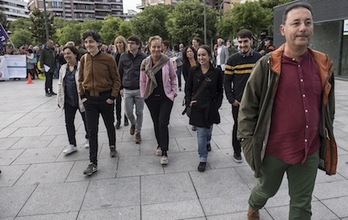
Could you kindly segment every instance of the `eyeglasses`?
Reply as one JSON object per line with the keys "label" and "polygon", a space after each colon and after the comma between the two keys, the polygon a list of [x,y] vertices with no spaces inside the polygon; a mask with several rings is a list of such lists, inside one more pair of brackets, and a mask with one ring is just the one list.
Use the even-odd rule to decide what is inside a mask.
{"label": "eyeglasses", "polygon": [[128,41],[128,44],[136,44],[136,42],[132,41]]}

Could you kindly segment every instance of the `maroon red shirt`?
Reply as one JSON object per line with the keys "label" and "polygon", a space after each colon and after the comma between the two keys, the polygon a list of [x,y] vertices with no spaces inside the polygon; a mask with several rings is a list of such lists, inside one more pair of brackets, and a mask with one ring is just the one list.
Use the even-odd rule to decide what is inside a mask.
{"label": "maroon red shirt", "polygon": [[290,164],[295,164],[300,162],[304,162],[306,158],[318,150],[320,146],[319,131],[320,112],[321,106],[322,86],[318,68],[313,58],[307,51],[302,57],[301,62],[297,63],[295,59],[290,58],[283,55],[282,60],[281,72],[276,96],[275,97],[271,120],[271,124],[268,141],[266,149],[266,154],[274,156]]}

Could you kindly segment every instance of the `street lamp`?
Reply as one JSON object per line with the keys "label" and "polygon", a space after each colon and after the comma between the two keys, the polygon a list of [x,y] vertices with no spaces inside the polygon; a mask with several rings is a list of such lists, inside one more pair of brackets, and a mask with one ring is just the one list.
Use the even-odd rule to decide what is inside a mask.
{"label": "street lamp", "polygon": [[44,8],[44,18],[45,24],[46,38],[46,42],[49,38],[49,32],[48,28],[47,13],[46,6],[46,2],[47,1],[43,0]]}
{"label": "street lamp", "polygon": [[207,24],[206,20],[207,20],[206,16],[207,18],[206,13],[206,0],[202,0],[204,1],[204,44],[207,44],[207,25],[206,22]]}

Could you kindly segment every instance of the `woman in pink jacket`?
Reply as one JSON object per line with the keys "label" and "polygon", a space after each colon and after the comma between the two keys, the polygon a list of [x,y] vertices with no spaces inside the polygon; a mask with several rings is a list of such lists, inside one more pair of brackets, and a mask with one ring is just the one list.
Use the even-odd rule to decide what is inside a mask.
{"label": "woman in pink jacket", "polygon": [[150,112],[153,121],[155,134],[158,145],[156,151],[156,156],[162,156],[160,162],[163,166],[168,164],[168,156],[167,154],[169,142],[168,126],[174,99],[177,93],[177,82],[176,75],[173,64],[167,56],[161,53],[162,38],[158,36],[151,36],[148,41],[149,48],[151,55],[144,59],[141,65],[140,78],[140,89],[141,95],[145,100],[145,102]]}

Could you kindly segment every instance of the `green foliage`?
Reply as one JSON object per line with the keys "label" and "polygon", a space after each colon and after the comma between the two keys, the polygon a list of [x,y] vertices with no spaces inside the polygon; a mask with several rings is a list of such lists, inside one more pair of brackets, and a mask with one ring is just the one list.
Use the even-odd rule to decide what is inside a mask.
{"label": "green foliage", "polygon": [[125,21],[121,23],[119,27],[119,30],[117,31],[117,35],[121,35],[125,37],[126,39],[130,36],[133,35],[133,30],[132,23],[128,21]]}
{"label": "green foliage", "polygon": [[259,32],[263,28],[267,28],[271,31],[273,13],[271,9],[261,7],[260,2],[247,2],[243,4],[235,4],[231,11],[226,13],[222,20],[218,25],[218,30],[221,37],[226,38],[233,38],[236,34],[236,33],[242,29],[248,29],[255,34]]}
{"label": "green foliage", "polygon": [[111,17],[113,16],[109,15],[107,17],[106,16],[102,22],[102,27],[100,31],[101,37],[104,43],[110,45],[108,44],[113,44],[116,34],[119,29],[120,24],[123,22],[120,18],[116,17]]}
{"label": "green foliage", "polygon": [[259,0],[261,7],[266,8],[273,9],[275,6],[291,2],[294,0]]}
{"label": "green foliage", "polygon": [[31,31],[23,29],[16,29],[11,36],[11,39],[14,45],[18,48],[23,45],[28,44],[34,44],[34,42],[32,42],[32,35]]}
{"label": "green foliage", "polygon": [[164,39],[169,39],[169,36],[167,31],[165,28],[165,22],[170,11],[173,10],[174,6],[161,4],[150,6],[145,7],[144,11],[141,12],[131,19],[132,23],[132,25],[134,28],[134,34],[140,37],[143,41],[147,41],[150,36],[157,35],[161,36]]}
{"label": "green foliage", "polygon": [[32,26],[32,22],[29,20],[25,18],[20,18],[16,19],[17,20],[11,22],[10,24],[10,28],[9,28],[12,33],[13,33],[18,30],[25,30],[30,31]]}
{"label": "green foliage", "polygon": [[82,22],[81,29],[82,33],[81,34],[86,31],[89,30],[97,31],[99,33],[102,27],[102,22],[99,20],[84,20],[86,21]]}
{"label": "green foliage", "polygon": [[74,21],[72,21],[68,23],[68,24],[61,28],[57,30],[56,35],[57,43],[61,45],[65,45],[68,41],[72,41],[76,43],[74,44],[80,44],[81,42],[81,23]]}
{"label": "green foliage", "polygon": [[[204,5],[201,1],[197,0],[185,0],[179,2],[175,7],[175,8],[169,15],[165,26],[168,32],[171,37],[172,41],[177,42],[177,43],[182,42],[186,45],[188,45],[193,37],[196,36],[200,37],[203,41],[204,37]],[[218,13],[213,9],[210,6],[206,5],[206,11],[207,39],[210,39],[215,36],[216,30],[215,24],[217,21],[217,17]]]}
{"label": "green foliage", "polygon": [[[45,43],[46,41],[46,34],[45,23],[44,12],[39,10],[38,8],[35,8],[32,12],[30,16],[30,20],[32,23],[32,29],[31,27],[33,37],[40,43]],[[47,21],[48,31],[49,37],[52,37],[55,32],[54,21],[54,19],[52,15],[48,13],[47,14]]]}

